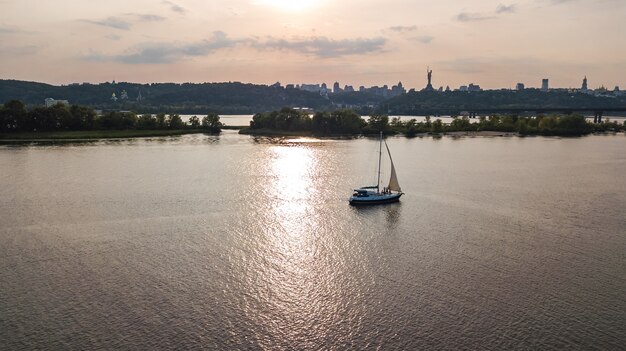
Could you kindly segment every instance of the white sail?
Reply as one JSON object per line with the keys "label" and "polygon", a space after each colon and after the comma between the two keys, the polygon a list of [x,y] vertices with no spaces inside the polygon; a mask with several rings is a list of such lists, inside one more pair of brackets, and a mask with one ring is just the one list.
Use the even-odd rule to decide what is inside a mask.
{"label": "white sail", "polygon": [[386,142],[385,140],[385,145],[388,152],[391,163],[391,174],[388,187],[387,188],[394,191],[401,192],[401,190],[397,177],[393,161],[391,155],[390,151]]}

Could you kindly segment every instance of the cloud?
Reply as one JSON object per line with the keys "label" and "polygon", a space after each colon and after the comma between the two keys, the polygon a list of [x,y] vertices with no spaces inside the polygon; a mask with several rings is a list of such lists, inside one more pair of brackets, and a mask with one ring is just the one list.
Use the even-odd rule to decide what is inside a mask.
{"label": "cloud", "polygon": [[252,46],[259,49],[275,49],[295,52],[307,55],[311,55],[323,58],[329,58],[352,55],[367,54],[375,52],[382,52],[387,40],[381,37],[367,39],[361,38],[336,40],[323,37],[313,37],[309,38],[277,39],[271,38],[265,41],[255,41],[251,42]]}
{"label": "cloud", "polygon": [[164,64],[176,62],[186,57],[205,56],[220,49],[231,47],[237,44],[238,40],[229,39],[226,34],[220,31],[215,31],[211,38],[195,43],[180,44],[174,43],[153,43],[144,45],[133,50],[130,53],[118,55],[106,55],[95,52],[92,52],[83,59],[92,61],[114,61],[129,64]]}
{"label": "cloud", "polygon": [[0,55],[21,56],[32,55],[38,53],[40,49],[40,47],[33,45],[25,45],[23,46],[0,46]]}
{"label": "cloud", "polygon": [[[237,46],[245,46],[260,50],[277,50],[290,51],[302,54],[316,56],[320,58],[327,58],[383,52],[387,40],[381,37],[375,38],[361,38],[336,40],[323,37],[312,37],[284,39],[270,37],[265,39],[261,39],[257,37],[238,39],[229,38],[227,34],[217,30],[210,38],[198,42],[184,43],[149,43],[132,49],[127,53],[116,55],[110,55],[92,51],[82,59],[93,61],[113,61],[128,64],[164,64],[176,62],[188,57],[194,57],[205,56],[220,50]],[[422,37],[420,42],[430,42],[432,37]],[[117,36],[106,36],[110,39],[116,40]]]}
{"label": "cloud", "polygon": [[167,1],[163,1],[162,4],[168,5],[170,9],[171,10],[178,13],[182,14],[186,13],[186,9],[177,4],[173,2],[169,1],[165,0]]}
{"label": "cloud", "polygon": [[462,22],[473,22],[493,19],[496,17],[488,15],[479,13],[475,13],[461,12],[456,16],[456,20]]}
{"label": "cloud", "polygon": [[121,18],[112,16],[102,20],[83,20],[84,22],[96,25],[108,27],[123,30],[129,30],[131,27],[131,23]]}
{"label": "cloud", "polygon": [[136,17],[142,21],[147,22],[158,22],[166,20],[166,18],[165,17],[151,14],[134,14]]}
{"label": "cloud", "polygon": [[4,35],[21,34],[33,34],[36,32],[27,31],[17,27],[11,26],[0,26],[0,35]]}
{"label": "cloud", "polygon": [[423,35],[424,36],[419,36],[411,38],[413,40],[424,44],[428,44],[431,43],[434,38],[433,36]]}
{"label": "cloud", "polygon": [[394,26],[387,28],[390,30],[396,32],[404,33],[405,32],[409,32],[417,30],[417,26],[415,25],[411,25],[413,26]]}
{"label": "cloud", "polygon": [[0,27],[0,34],[12,34],[20,32],[18,29],[9,27]]}
{"label": "cloud", "polygon": [[[462,12],[457,15],[455,19],[460,22],[475,22],[489,20],[494,19],[498,17],[498,15],[510,13],[515,13],[517,9],[516,4],[507,5],[499,4],[493,13],[486,13],[466,12]],[[562,1],[570,1],[568,0],[559,0]]]}
{"label": "cloud", "polygon": [[104,37],[111,40],[117,41],[121,39],[121,36],[113,34],[111,34]]}
{"label": "cloud", "polygon": [[128,13],[123,15],[127,18],[134,17],[133,21],[129,20],[119,17],[111,16],[105,19],[99,20],[81,20],[84,22],[101,26],[108,27],[116,29],[125,30],[130,30],[134,22],[158,22],[166,20],[166,18],[162,16],[151,14],[146,14]]}
{"label": "cloud", "polygon": [[435,37],[428,35],[421,34],[423,35],[416,35],[419,33],[416,33],[418,29],[417,25],[407,26],[403,26],[399,25],[397,26],[392,26],[385,29],[384,31],[391,31],[396,33],[406,40],[426,44],[430,43]]}
{"label": "cloud", "polygon": [[517,9],[515,4],[508,5],[499,4],[496,9],[496,13],[498,14],[507,13],[515,13]]}

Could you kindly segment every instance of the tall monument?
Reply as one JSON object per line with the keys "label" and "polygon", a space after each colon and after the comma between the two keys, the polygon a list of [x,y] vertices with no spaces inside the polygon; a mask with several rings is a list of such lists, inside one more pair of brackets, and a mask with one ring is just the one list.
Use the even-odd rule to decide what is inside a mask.
{"label": "tall monument", "polygon": [[582,83],[581,90],[581,91],[586,92],[588,89],[587,81],[587,77],[585,76]]}
{"label": "tall monument", "polygon": [[428,82],[427,86],[422,90],[427,91],[434,91],[434,89],[432,85],[432,72],[433,72],[428,66],[427,68],[427,76]]}

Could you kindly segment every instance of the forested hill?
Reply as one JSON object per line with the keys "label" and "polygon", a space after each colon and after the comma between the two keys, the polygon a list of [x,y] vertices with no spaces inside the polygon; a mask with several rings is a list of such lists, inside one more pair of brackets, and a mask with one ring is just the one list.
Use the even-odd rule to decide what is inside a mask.
{"label": "forested hill", "polygon": [[[557,108],[561,109],[626,108],[626,95],[617,96],[611,92],[606,92],[605,96],[596,96],[579,92],[557,91],[544,92],[537,89],[528,89],[520,91],[506,90],[493,90],[473,92],[418,92],[412,91],[390,99],[367,92],[354,92],[331,94],[325,98],[318,94],[297,89],[235,82],[221,83],[186,83],[182,84],[166,83],[139,84],[122,82],[118,83],[80,84],[57,86],[41,83],[12,80],[0,80],[0,103],[15,99],[32,106],[44,104],[44,99],[68,100],[70,104],[89,106],[98,109],[131,110],[137,113],[156,113],[161,112],[185,114],[204,114],[211,112],[226,114],[249,114],[277,110],[283,107],[309,107],[317,111],[334,110],[338,108],[351,108],[363,114],[382,113],[401,115],[453,114],[474,109],[518,109]],[[111,99],[114,93],[117,100]]]}
{"label": "forested hill", "polygon": [[[42,105],[47,97],[59,100],[68,100],[71,104],[84,105],[102,109],[113,109],[132,110],[140,113],[165,111],[180,113],[205,113],[209,111],[228,114],[247,113],[275,110],[285,106],[300,107],[308,107],[320,110],[329,108],[331,104],[329,100],[322,97],[318,94],[295,89],[287,89],[280,87],[233,82],[223,83],[182,84],[168,83],[139,84],[126,82],[93,84],[89,83],[58,86],[41,83],[12,80],[0,80],[0,103],[13,99],[20,100],[29,105]],[[122,99],[124,90],[129,98]],[[112,94],[116,95],[117,101],[112,100]],[[141,101],[136,100],[141,92]]]}

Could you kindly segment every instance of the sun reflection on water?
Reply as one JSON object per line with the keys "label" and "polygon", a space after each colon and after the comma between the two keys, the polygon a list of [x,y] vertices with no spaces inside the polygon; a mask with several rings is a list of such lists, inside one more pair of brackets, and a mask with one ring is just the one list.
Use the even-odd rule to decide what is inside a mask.
{"label": "sun reflection on water", "polygon": [[319,322],[334,318],[339,307],[337,299],[330,298],[340,289],[327,280],[330,262],[319,254],[324,248],[324,230],[319,220],[322,216],[320,207],[322,194],[319,173],[322,169],[319,146],[304,142],[270,146],[266,155],[268,155],[267,180],[265,196],[268,202],[259,215],[264,222],[258,249],[264,253],[264,260],[254,267],[254,289],[265,307],[258,317],[266,327],[265,336],[270,336],[273,340],[284,338],[295,340],[303,338],[303,331],[310,331],[321,326],[310,324],[315,321]]}

